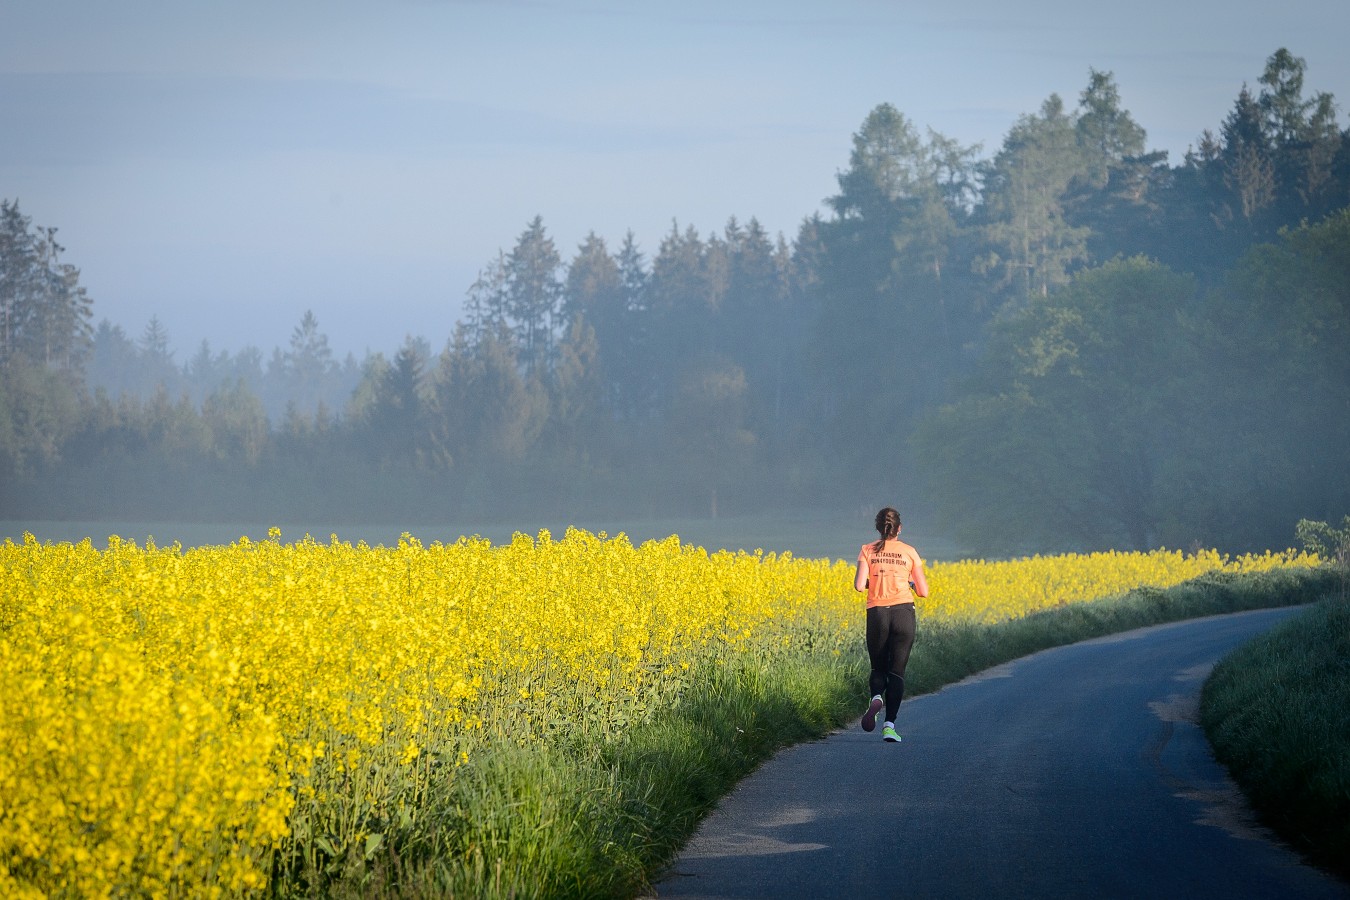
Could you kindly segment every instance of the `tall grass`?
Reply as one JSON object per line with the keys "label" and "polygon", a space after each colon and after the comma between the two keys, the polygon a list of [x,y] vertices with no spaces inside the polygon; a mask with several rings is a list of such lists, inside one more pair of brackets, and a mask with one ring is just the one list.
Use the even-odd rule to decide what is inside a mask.
{"label": "tall grass", "polygon": [[852,713],[856,662],[822,657],[812,662],[739,659],[700,675],[685,700],[626,733],[622,740],[599,744],[582,739],[498,746],[457,771],[432,801],[426,824],[438,837],[415,846],[406,841],[380,848],[364,860],[348,856],[342,871],[278,879],[275,888],[281,896],[385,897],[574,898],[632,897],[641,892],[722,795],[779,748],[825,734]]}
{"label": "tall grass", "polygon": [[1202,691],[1201,722],[1217,755],[1243,789],[1260,817],[1282,837],[1316,863],[1350,878],[1350,606],[1341,598],[1327,598],[1305,614],[1244,645],[1219,663]]}
{"label": "tall grass", "polygon": [[[823,653],[769,659],[739,656],[700,675],[680,703],[631,728],[622,739],[602,745],[579,741],[502,748],[482,763],[462,769],[435,806],[454,843],[431,856],[407,858],[407,849],[388,848],[326,885],[324,892],[338,896],[623,898],[635,896],[657,878],[722,795],[782,747],[823,736],[855,717],[867,679],[862,647],[852,658]],[[1046,648],[1153,624],[1258,608],[1309,603],[1335,589],[1335,577],[1326,570],[1291,568],[1252,574],[1211,573],[1166,590],[1139,589],[1117,598],[1063,607],[996,624],[921,623],[907,678],[912,693],[930,692],[978,671]]]}

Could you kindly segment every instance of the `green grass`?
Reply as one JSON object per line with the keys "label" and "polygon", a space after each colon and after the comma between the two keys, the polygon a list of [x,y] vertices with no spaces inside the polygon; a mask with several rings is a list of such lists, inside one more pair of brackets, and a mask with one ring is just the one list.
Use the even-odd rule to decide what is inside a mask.
{"label": "green grass", "polygon": [[1201,722],[1217,756],[1244,790],[1258,814],[1275,832],[1317,864],[1350,878],[1350,604],[1339,598],[1327,598],[1305,614],[1244,645],[1218,664],[1202,691]]}
{"label": "green grass", "polygon": [[[616,741],[597,741],[578,734],[546,744],[500,747],[454,772],[432,798],[414,839],[392,842],[364,858],[339,861],[329,873],[277,873],[277,894],[347,897],[622,898],[638,896],[662,872],[721,796],[782,747],[823,736],[853,718],[865,692],[866,662],[861,646],[850,656],[805,652],[768,658],[741,654],[705,671],[679,703],[657,712]],[[1115,599],[1072,605],[994,625],[921,623],[907,675],[911,693],[925,693],[990,667],[1042,649],[1148,625],[1254,608],[1311,603],[1337,589],[1336,577],[1327,570],[1287,569],[1252,575],[1210,574],[1166,590],[1142,588]]]}

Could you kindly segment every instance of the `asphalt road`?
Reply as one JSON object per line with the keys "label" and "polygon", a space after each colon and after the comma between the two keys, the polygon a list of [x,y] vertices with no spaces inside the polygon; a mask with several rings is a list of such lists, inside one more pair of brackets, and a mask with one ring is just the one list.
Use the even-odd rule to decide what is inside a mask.
{"label": "asphalt road", "polygon": [[904,742],[890,745],[856,727],[780,753],[725,798],[649,896],[664,898],[1132,898],[1350,898],[1350,886],[1312,869],[1258,826],[1194,721],[1201,683],[1225,653],[1297,611],[1282,608],[1154,627],[1039,653],[903,704],[897,725]]}

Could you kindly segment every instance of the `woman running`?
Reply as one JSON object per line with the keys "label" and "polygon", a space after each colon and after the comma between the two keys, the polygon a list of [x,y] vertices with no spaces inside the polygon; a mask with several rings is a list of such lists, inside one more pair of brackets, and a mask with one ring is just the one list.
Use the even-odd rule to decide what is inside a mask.
{"label": "woman running", "polygon": [[904,692],[904,675],[916,631],[915,596],[928,597],[928,587],[921,559],[913,547],[898,540],[902,525],[898,512],[888,506],[876,514],[875,525],[881,540],[861,546],[855,577],[855,590],[866,591],[866,643],[871,667],[869,689],[873,697],[860,723],[864,731],[873,732],[878,713],[885,709],[883,740],[898,743],[901,739],[893,726]]}

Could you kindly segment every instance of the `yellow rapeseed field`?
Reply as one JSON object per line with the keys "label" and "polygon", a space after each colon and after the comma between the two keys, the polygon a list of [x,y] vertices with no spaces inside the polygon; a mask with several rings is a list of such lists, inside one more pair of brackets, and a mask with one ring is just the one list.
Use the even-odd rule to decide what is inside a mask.
{"label": "yellow rapeseed field", "polygon": [[[758,553],[710,553],[674,538],[633,547],[627,539],[571,530],[558,542],[545,532],[497,546],[476,538],[426,546],[407,536],[393,548],[308,539],[284,544],[275,529],[269,540],[187,550],[109,539],[107,546],[5,542],[0,548],[0,896],[237,895],[263,889],[277,861],[374,851],[391,831],[416,822],[431,784],[495,741],[519,741],[564,731],[603,742],[678,697],[693,673],[735,653],[762,655],[802,647],[860,654],[862,602],[852,589],[852,563]],[[1140,585],[1167,586],[1213,569],[1252,570],[1317,562],[1291,553],[1242,558],[1160,551],[933,564],[920,615],[992,622],[1049,606],[1110,596]]]}

